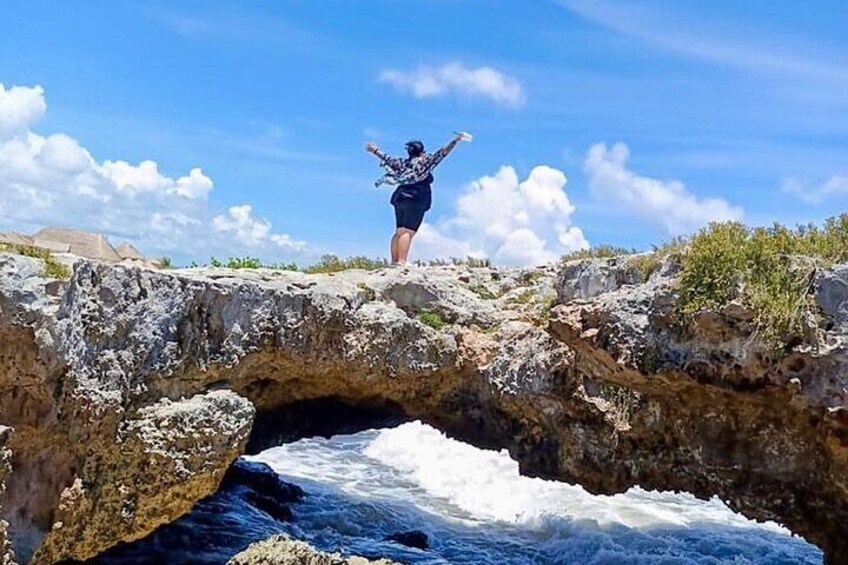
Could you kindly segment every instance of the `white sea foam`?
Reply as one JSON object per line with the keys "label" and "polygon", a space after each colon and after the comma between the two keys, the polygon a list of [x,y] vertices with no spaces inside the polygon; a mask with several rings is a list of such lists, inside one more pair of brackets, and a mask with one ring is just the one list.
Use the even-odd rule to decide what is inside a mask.
{"label": "white sea foam", "polygon": [[394,428],[326,439],[309,439],[268,450],[254,458],[266,462],[285,478],[301,484],[318,496],[302,508],[296,521],[306,537],[317,534],[316,540],[330,546],[335,544],[378,553],[386,548],[363,545],[362,538],[378,539],[396,529],[425,529],[438,541],[430,553],[395,555],[405,561],[423,563],[653,563],[661,557],[673,563],[818,563],[822,554],[774,523],[759,524],[733,512],[719,500],[701,501],[686,493],[657,493],[635,488],[616,496],[595,496],[574,485],[519,476],[517,463],[504,451],[485,451],[445,437],[442,433],[417,421]]}
{"label": "white sea foam", "polygon": [[776,524],[756,524],[733,512],[717,498],[705,503],[688,494],[648,492],[635,487],[625,494],[610,496],[594,496],[578,486],[520,476],[518,464],[505,452],[481,450],[447,437],[437,430],[418,421],[380,432],[365,450],[365,455],[402,472],[431,495],[446,500],[483,520],[497,520],[523,524],[531,526],[550,516],[570,516],[573,520],[605,526],[618,524],[630,527],[677,526],[708,522],[743,527],[765,527],[780,529]]}

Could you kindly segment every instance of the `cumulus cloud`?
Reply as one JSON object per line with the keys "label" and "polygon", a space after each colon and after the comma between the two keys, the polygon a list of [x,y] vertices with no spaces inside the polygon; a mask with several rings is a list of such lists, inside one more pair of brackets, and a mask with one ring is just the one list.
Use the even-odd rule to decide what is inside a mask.
{"label": "cumulus cloud", "polygon": [[145,160],[135,166],[123,161],[105,161],[100,169],[104,177],[112,182],[116,190],[121,193],[132,196],[147,192],[181,196],[190,199],[206,199],[213,186],[212,180],[203,173],[201,168],[193,168],[188,175],[175,179],[160,174],[157,162]]}
{"label": "cumulus cloud", "polygon": [[271,242],[275,245],[279,247],[296,251],[303,251],[308,249],[308,244],[304,241],[293,239],[289,234],[272,234],[270,237]]}
{"label": "cumulus cloud", "polygon": [[384,69],[379,76],[380,81],[391,85],[403,92],[408,92],[417,98],[440,97],[452,94],[468,98],[486,98],[499,105],[514,107],[520,107],[524,105],[526,98],[522,85],[518,80],[490,67],[484,66],[470,69],[459,62],[452,62],[439,67],[422,66],[410,71]]}
{"label": "cumulus cloud", "polygon": [[782,184],[782,190],[809,204],[819,204],[830,198],[848,195],[848,175],[835,175],[818,185],[813,185],[796,178],[785,179]]}
{"label": "cumulus cloud", "polygon": [[16,86],[6,89],[3,83],[0,83],[0,140],[5,140],[12,136],[26,131],[29,125],[42,118],[46,111],[46,105],[43,95],[43,89],[39,86],[31,88]]}
{"label": "cumulus cloud", "polygon": [[214,252],[237,254],[246,250],[264,249],[271,255],[275,250],[302,251],[307,246],[285,234],[273,233],[270,221],[252,219],[250,205],[231,207],[227,215],[214,216],[206,201],[215,184],[199,167],[192,168],[186,175],[174,177],[163,174],[154,160],[144,160],[137,164],[119,160],[98,162],[77,140],[65,134],[42,135],[32,131],[34,124],[45,115],[47,106],[42,88],[17,86],[7,89],[0,83],[0,214],[4,227],[29,231],[44,225],[76,226],[134,240],[149,254],[209,255]]}
{"label": "cumulus cloud", "polygon": [[499,263],[529,265],[548,263],[555,260],[563,253],[588,248],[588,244],[580,228],[572,225],[571,215],[576,211],[564,189],[567,179],[562,171],[546,166],[536,166],[522,182],[513,167],[503,166],[495,175],[483,177],[469,184],[457,201],[455,215],[433,225],[424,224],[417,237],[419,247],[427,257],[473,256],[488,257]]}
{"label": "cumulus cloud", "polygon": [[589,186],[594,196],[605,201],[609,206],[640,217],[645,221],[661,228],[669,234],[678,235],[691,231],[712,221],[740,220],[744,214],[741,208],[732,206],[722,198],[700,198],[688,190],[683,182],[676,180],[661,180],[638,175],[626,167],[630,152],[626,144],[617,143],[608,148],[604,143],[591,146],[584,163],[584,169],[589,181]]}
{"label": "cumulus cloud", "polygon": [[242,242],[248,245],[254,246],[259,244],[267,238],[271,228],[271,223],[265,219],[261,219],[257,220],[252,217],[252,206],[248,205],[235,206],[230,207],[226,216],[222,215],[216,216],[213,220],[213,226],[216,231],[226,233],[232,233]]}

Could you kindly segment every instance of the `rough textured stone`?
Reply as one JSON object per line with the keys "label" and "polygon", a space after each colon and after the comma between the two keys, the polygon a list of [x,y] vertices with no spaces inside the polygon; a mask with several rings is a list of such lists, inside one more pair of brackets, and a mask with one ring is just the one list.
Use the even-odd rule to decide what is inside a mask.
{"label": "rough textured stone", "polygon": [[817,302],[823,313],[831,319],[833,323],[843,329],[848,329],[848,265],[842,265],[829,270],[819,272],[815,282]]}
{"label": "rough textured stone", "polygon": [[[507,447],[525,474],[580,483],[596,493],[618,493],[632,486],[689,491],[702,498],[717,495],[751,518],[777,520],[823,547],[834,564],[848,559],[848,418],[844,409],[848,364],[838,282],[817,285],[822,313],[817,331],[780,355],[758,339],[750,313],[738,305],[692,317],[683,324],[674,315],[674,266],[664,264],[643,284],[620,259],[534,270],[455,267],[418,268],[316,275],[268,270],[192,269],[158,272],[130,266],[77,261],[72,279],[60,285],[42,278],[39,261],[0,253],[0,422],[16,428],[8,446],[15,456],[2,511],[17,553],[23,561],[37,548],[36,562],[87,557],[119,541],[135,539],[185,512],[194,500],[211,493],[246,439],[255,405],[258,420],[322,401],[420,419],[482,447]],[[419,320],[421,310],[438,312],[448,325],[437,331]],[[820,274],[820,282],[838,278],[844,266]],[[163,484],[163,499],[149,486]]]}
{"label": "rough textured stone", "polygon": [[344,557],[337,553],[330,553],[320,552],[303,542],[294,540],[285,535],[281,534],[250,545],[247,549],[230,559],[227,565],[400,565],[386,559],[372,560],[356,556]]}
{"label": "rough textured stone", "polygon": [[574,299],[588,299],[593,298],[601,294],[617,290],[625,285],[633,285],[641,282],[641,276],[637,269],[632,266],[628,257],[609,259],[594,259],[570,261],[564,265],[559,274],[556,287],[558,295],[561,301],[568,301]]}
{"label": "rough textured stone", "polygon": [[[10,427],[0,425],[0,511],[2,511],[2,500],[6,489],[5,484],[6,479],[12,469],[11,467],[12,451],[6,448],[6,444],[13,431]],[[0,565],[12,565],[16,563],[14,553],[12,549],[11,542],[8,538],[7,532],[8,524],[5,520],[0,520]]]}
{"label": "rough textured stone", "polygon": [[246,486],[257,493],[273,500],[280,504],[287,504],[301,501],[305,493],[299,486],[286,482],[266,464],[261,462],[238,459],[227,470],[220,484],[222,489],[231,489]]}
{"label": "rough textured stone", "polygon": [[197,500],[215,490],[226,468],[243,450],[253,418],[253,407],[247,400],[230,391],[220,390],[175,402],[165,399],[145,407],[121,423],[111,451],[86,461],[86,470],[62,493],[52,529],[35,555],[35,561],[52,562],[65,557],[85,559],[118,542],[141,538],[161,524],[189,511]]}

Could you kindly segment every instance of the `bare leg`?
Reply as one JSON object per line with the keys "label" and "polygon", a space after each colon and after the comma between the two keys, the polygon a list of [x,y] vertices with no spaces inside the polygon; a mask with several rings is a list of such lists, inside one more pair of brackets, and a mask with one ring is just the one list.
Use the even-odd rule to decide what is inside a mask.
{"label": "bare leg", "polygon": [[391,264],[397,264],[399,260],[398,246],[399,234],[399,230],[392,235],[390,246],[391,260]]}
{"label": "bare leg", "polygon": [[399,228],[397,232],[398,242],[397,240],[398,256],[398,260],[400,264],[406,264],[413,236],[415,235],[415,231],[405,228]]}

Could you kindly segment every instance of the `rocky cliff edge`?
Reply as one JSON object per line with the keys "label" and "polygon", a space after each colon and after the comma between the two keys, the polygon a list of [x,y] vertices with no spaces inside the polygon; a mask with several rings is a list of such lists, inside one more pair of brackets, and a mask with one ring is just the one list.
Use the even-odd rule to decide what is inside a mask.
{"label": "rocky cliff edge", "polygon": [[675,266],[663,263],[647,280],[624,259],[589,260],[536,269],[434,267],[315,275],[269,270],[186,269],[165,272],[79,260],[69,281],[45,279],[39,259],[0,253],[0,492],[0,562],[52,563],[67,558],[84,560],[119,542],[137,539],[188,511],[197,500],[215,490],[229,464],[244,451],[277,442],[275,423],[294,413],[303,420],[344,422],[322,413],[323,401],[397,419],[421,419],[479,447],[507,447],[525,474],[578,483],[595,493],[615,493],[634,485],[720,497],[734,509],[758,520],[777,520],[823,548],[830,563],[848,562],[848,420],[845,408],[848,367],[848,266],[835,266],[815,274],[815,299],[819,315],[809,332],[779,350],[759,337],[753,314],[738,304],[684,318],[675,312]]}

